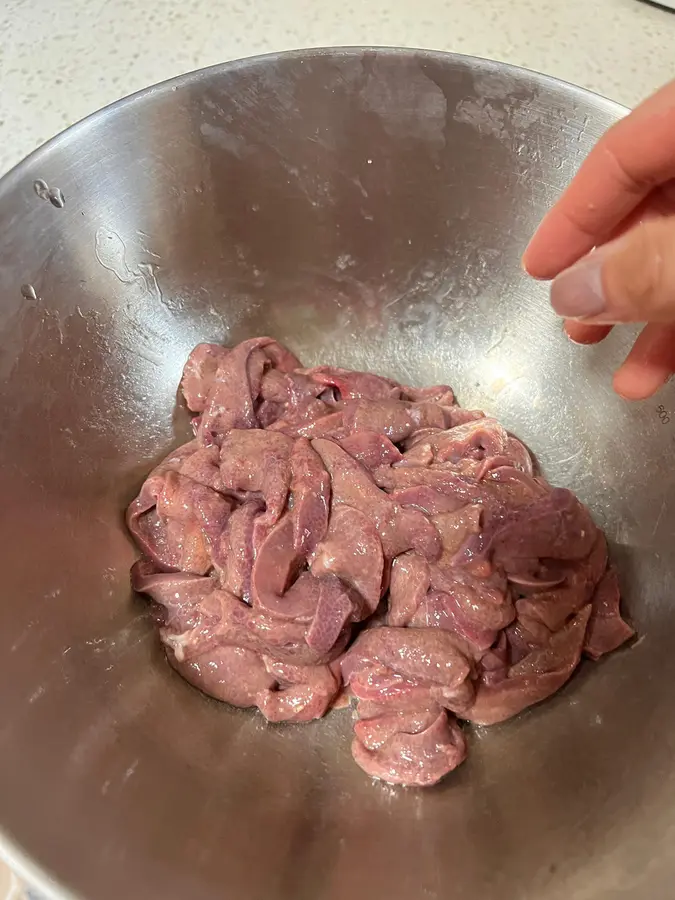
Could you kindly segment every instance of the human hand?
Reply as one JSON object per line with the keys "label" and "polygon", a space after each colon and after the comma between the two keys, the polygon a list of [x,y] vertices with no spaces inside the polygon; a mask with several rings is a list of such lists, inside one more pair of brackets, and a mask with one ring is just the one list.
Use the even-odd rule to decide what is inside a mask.
{"label": "human hand", "polygon": [[616,323],[647,322],[629,354],[613,378],[615,391],[629,399],[643,399],[655,393],[675,371],[675,82],[669,83],[609,130],[590,153],[565,193],[543,220],[523,256],[524,269],[535,278],[551,281],[551,302],[557,313],[566,318],[565,328],[571,339],[584,344],[600,342]]}

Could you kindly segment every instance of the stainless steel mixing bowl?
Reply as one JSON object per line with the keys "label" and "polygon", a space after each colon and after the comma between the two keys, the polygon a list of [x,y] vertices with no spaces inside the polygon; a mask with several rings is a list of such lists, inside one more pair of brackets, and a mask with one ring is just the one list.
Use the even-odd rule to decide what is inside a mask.
{"label": "stainless steel mixing bowl", "polygon": [[[427,52],[358,49],[302,52],[226,64],[152,88],[89,118],[39,150],[0,182],[1,405],[0,816],[7,854],[54,896],[107,900],[405,900],[464,898],[471,900],[670,900],[675,869],[675,602],[672,597],[675,395],[669,388],[653,401],[631,406],[611,394],[610,376],[630,338],[618,333],[596,350],[572,346],[549,309],[545,287],[526,279],[518,258],[535,225],[602,131],[624,112],[614,104],[554,80],[486,61]],[[122,511],[151,465],[187,433],[186,414],[176,406],[176,387],[186,354],[198,340],[231,342],[260,333],[274,334],[308,362],[340,362],[420,383],[451,382],[464,403],[494,411],[533,448],[551,480],[576,489],[608,532],[621,573],[626,606],[642,637],[635,645],[581,671],[554,700],[504,725],[472,734],[469,761],[435,790],[405,790],[372,783],[350,760],[348,710],[308,726],[269,726],[258,716],[209,701],[171,672],[158,647],[144,602],[130,592],[128,570],[136,554],[122,525]]]}

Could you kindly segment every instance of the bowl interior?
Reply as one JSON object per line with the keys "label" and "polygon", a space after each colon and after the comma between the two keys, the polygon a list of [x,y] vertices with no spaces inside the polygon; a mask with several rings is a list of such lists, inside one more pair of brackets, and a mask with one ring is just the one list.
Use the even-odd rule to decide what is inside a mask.
{"label": "bowl interior", "polygon": [[[518,260],[530,233],[601,132],[622,113],[614,104],[541,76],[479,60],[413,51],[337,50],[296,53],[225,65],[152,88],[85,121],[37,152],[0,183],[0,394],[4,413],[0,437],[1,531],[0,676],[0,822],[15,860],[30,869],[29,857],[65,889],[89,900],[215,900],[453,897],[537,900],[666,896],[675,868],[670,851],[675,805],[672,629],[675,605],[670,602],[675,393],[669,387],[655,401],[630,406],[611,394],[610,376],[631,336],[619,333],[592,351],[570,345],[548,307],[545,288],[524,277]],[[626,608],[642,637],[636,645],[580,672],[555,699],[503,726],[472,733],[469,761],[436,789],[420,792],[371,783],[350,759],[348,710],[308,726],[268,726],[259,715],[230,709],[199,694],[168,670],[143,603],[131,594],[127,572],[136,555],[121,522],[123,510],[151,466],[187,434],[187,415],[175,397],[183,361],[198,340],[229,342],[270,333],[306,360],[369,369],[415,384],[450,382],[464,405],[486,408],[530,445],[551,481],[575,489],[608,533],[621,576]]]}

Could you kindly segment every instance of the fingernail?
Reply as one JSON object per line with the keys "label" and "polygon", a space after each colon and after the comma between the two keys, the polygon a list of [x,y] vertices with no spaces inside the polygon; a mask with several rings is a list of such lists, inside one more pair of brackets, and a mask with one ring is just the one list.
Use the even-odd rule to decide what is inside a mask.
{"label": "fingernail", "polygon": [[560,274],[552,281],[550,296],[552,306],[556,313],[567,318],[581,319],[600,315],[607,309],[602,282],[602,273],[603,253],[596,251]]}

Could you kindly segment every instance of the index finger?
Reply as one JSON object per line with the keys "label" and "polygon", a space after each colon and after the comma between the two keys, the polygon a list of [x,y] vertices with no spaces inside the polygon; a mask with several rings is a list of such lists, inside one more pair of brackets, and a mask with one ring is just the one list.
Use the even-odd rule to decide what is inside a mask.
{"label": "index finger", "polygon": [[610,128],[593,149],[560,199],[543,220],[525,252],[523,262],[525,269],[536,278],[551,279],[605,240],[645,198],[655,188],[675,178],[675,82],[671,82],[644,102],[625,118]]}

